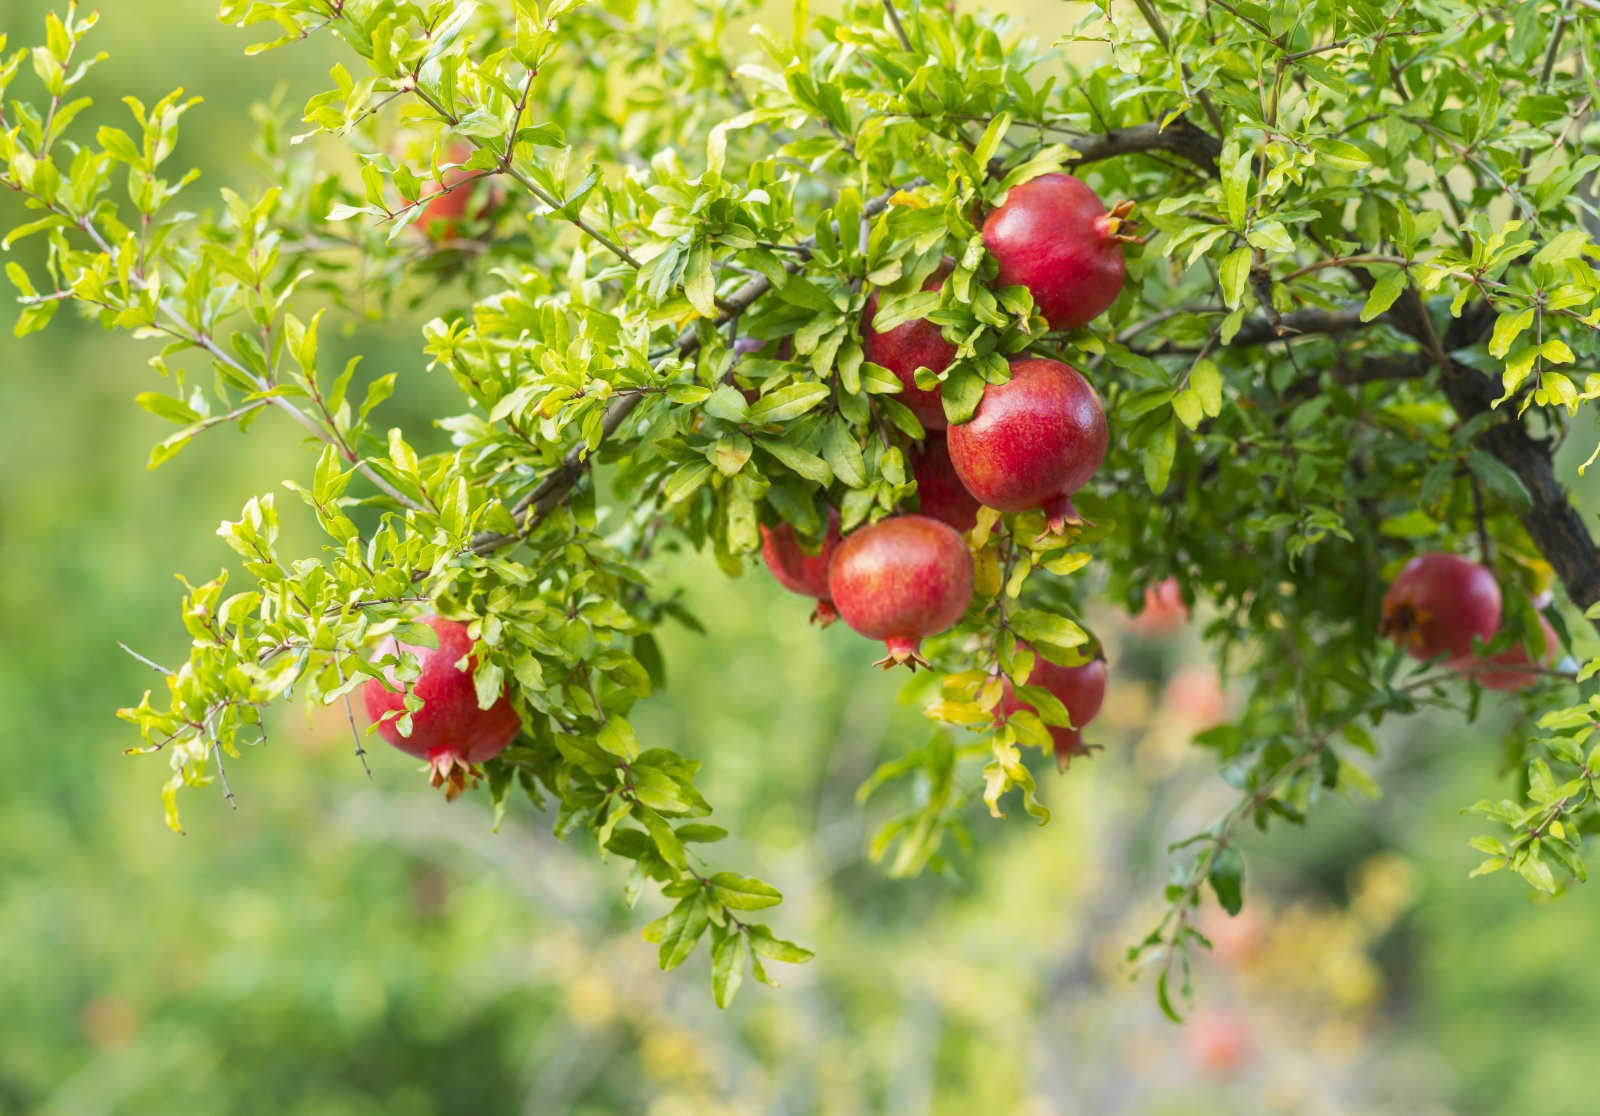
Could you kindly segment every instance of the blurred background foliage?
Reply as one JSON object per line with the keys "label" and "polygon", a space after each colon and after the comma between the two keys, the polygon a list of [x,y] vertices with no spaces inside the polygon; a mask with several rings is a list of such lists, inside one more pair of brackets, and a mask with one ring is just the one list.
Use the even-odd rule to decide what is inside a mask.
{"label": "blurred background foliage", "polygon": [[[855,788],[878,763],[922,742],[931,729],[896,680],[867,669],[874,649],[838,627],[821,635],[804,624],[808,606],[758,573],[730,583],[694,555],[672,556],[661,570],[708,628],[663,632],[670,687],[640,711],[639,732],[703,760],[707,794],[746,842],[726,859],[756,867],[787,894],[778,930],[819,951],[780,991],[748,993],[724,1016],[709,1005],[704,958],[664,976],[637,930],[659,911],[622,907],[622,869],[549,837],[547,820],[515,806],[497,834],[481,795],[447,807],[398,752],[375,752],[373,781],[362,776],[341,717],[287,716],[235,776],[236,814],[217,795],[188,803],[186,839],[167,833],[156,796],[166,765],[120,755],[133,738],[111,715],[153,680],[115,641],[163,659],[181,652],[173,571],[208,578],[225,559],[213,532],[296,447],[291,430],[267,420],[246,439],[221,429],[147,476],[148,448],[168,431],[130,401],[150,380],[134,348],[66,318],[27,343],[0,337],[0,430],[10,467],[0,494],[0,614],[6,627],[0,897],[0,1112],[54,1114],[344,1114],[1123,1113],[1593,1113],[1585,1019],[1600,1005],[1600,975],[1587,965],[1600,905],[1592,888],[1543,905],[1507,875],[1468,884],[1470,822],[1456,812],[1492,785],[1501,757],[1493,726],[1419,721],[1391,726],[1378,772],[1385,798],[1325,808],[1308,829],[1249,853],[1248,908],[1234,921],[1210,911],[1217,952],[1197,970],[1198,1010],[1185,1029],[1166,1024],[1120,957],[1153,920],[1167,841],[1225,809],[1230,791],[1187,756],[1187,738],[1227,708],[1192,628],[1140,634],[1110,612],[1099,618],[1115,669],[1106,712],[1089,735],[1104,751],[1045,783],[1052,826],[969,811],[973,842],[942,875],[895,881],[865,855],[873,831],[901,802],[854,803]],[[103,113],[128,91],[150,102],[180,82],[207,102],[189,116],[177,162],[203,167],[202,188],[256,188],[242,135],[249,105],[283,86],[290,106],[328,62],[318,44],[247,61],[239,34],[214,22],[212,0],[123,0],[105,7],[98,45],[115,51],[92,80]],[[402,378],[389,420],[415,433],[453,392],[418,357],[418,318],[350,323],[340,345]],[[1,26],[16,46],[36,39],[47,3],[9,0]],[[1066,26],[1059,8],[1015,0],[1034,27]]]}

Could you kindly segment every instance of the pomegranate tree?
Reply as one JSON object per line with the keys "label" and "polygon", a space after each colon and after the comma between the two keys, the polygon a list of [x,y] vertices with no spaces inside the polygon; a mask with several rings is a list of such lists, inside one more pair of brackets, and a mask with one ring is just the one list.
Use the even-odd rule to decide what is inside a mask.
{"label": "pomegranate tree", "polygon": [[946,438],[942,433],[930,432],[927,438],[912,454],[912,467],[922,513],[945,523],[962,533],[969,531],[976,525],[979,503],[963,485],[952,464]]}
{"label": "pomegranate tree", "polygon": [[[923,390],[916,385],[914,374],[918,367],[926,367],[936,374],[943,372],[954,358],[957,349],[943,338],[939,327],[925,318],[903,322],[880,334],[873,328],[878,306],[878,293],[874,292],[868,297],[861,324],[861,336],[865,358],[891,371],[904,384],[904,390],[898,397],[928,430],[941,430],[947,425],[939,390]],[[923,290],[938,290],[953,266],[953,261],[946,259],[923,284]]]}
{"label": "pomegranate tree", "polygon": [[[430,648],[401,643],[391,636],[378,651],[378,657],[397,657],[402,648],[419,660],[420,674],[408,689],[397,682],[392,664],[386,670],[386,678],[368,680],[361,689],[366,711],[381,737],[403,752],[427,760],[433,786],[445,786],[448,800],[475,784],[481,773],[477,765],[501,753],[518,734],[522,726],[505,690],[489,708],[480,706],[473,678],[472,639],[463,623],[430,615],[422,620],[437,633],[438,647]],[[405,694],[412,693],[424,703],[412,716],[409,733],[403,732],[398,719],[406,713]]]}
{"label": "pomegranate tree", "polygon": [[1471,656],[1473,638],[1488,642],[1500,627],[1502,601],[1499,587],[1490,571],[1477,563],[1450,553],[1432,552],[1412,558],[1395,580],[1384,597],[1380,630],[1417,659],[1426,661],[1444,655],[1453,665]]}
{"label": "pomegranate tree", "polygon": [[[1026,685],[1043,688],[1062,702],[1072,722],[1071,726],[1047,726],[1054,743],[1054,752],[1059,766],[1064,769],[1074,757],[1089,755],[1089,749],[1082,739],[1081,730],[1096,717],[1103,703],[1107,684],[1108,668],[1104,658],[1098,656],[1078,666],[1062,666],[1039,656],[1029,674]],[[1006,717],[1020,711],[1037,711],[1017,695],[1010,679],[1005,679],[999,712]]]}
{"label": "pomegranate tree", "polygon": [[1004,202],[989,214],[982,227],[983,243],[998,265],[997,285],[1019,285],[1028,288],[1038,310],[1054,330],[1080,327],[1109,309],[1122,289],[1125,277],[1122,242],[1131,239],[1121,230],[1132,203],[1122,203],[1108,213],[1095,193],[1082,181],[1068,174],[1056,173],[1040,176],[1010,190]]}
{"label": "pomegranate tree", "polygon": [[1104,411],[1095,390],[1079,372],[1062,362],[1040,358],[1013,359],[1008,382],[988,385],[971,420],[949,428],[947,445],[954,468],[967,490],[982,504],[1008,513],[1043,508],[1053,532],[1077,516],[1069,497],[1096,473],[1108,446],[1108,429]]}
{"label": "pomegranate tree", "polygon": [[912,669],[929,665],[919,652],[920,639],[945,631],[959,620],[971,599],[974,573],[971,556],[959,534],[951,526],[921,514],[891,517],[851,533],[834,551],[829,573],[829,588],[834,605],[846,623],[860,634],[885,641],[889,654],[877,663],[886,669],[902,662]]}
{"label": "pomegranate tree", "polygon": [[826,536],[815,548],[807,547],[791,524],[782,523],[775,527],[761,526],[763,559],[777,581],[792,592],[814,598],[818,601],[811,615],[812,622],[825,627],[836,619],[838,614],[830,598],[828,582],[829,563],[840,540],[838,512],[830,509]]}

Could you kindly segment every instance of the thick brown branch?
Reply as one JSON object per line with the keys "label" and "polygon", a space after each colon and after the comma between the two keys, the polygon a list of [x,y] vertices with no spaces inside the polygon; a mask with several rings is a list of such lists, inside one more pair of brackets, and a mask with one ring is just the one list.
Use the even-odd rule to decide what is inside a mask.
{"label": "thick brown branch", "polygon": [[1163,129],[1154,123],[1113,130],[1102,135],[1085,136],[1072,141],[1071,145],[1078,153],[1080,163],[1099,161],[1123,155],[1149,151],[1165,151],[1186,159],[1213,177],[1217,174],[1217,161],[1221,153],[1222,143],[1220,139],[1180,117]]}
{"label": "thick brown branch", "polygon": [[[1249,347],[1291,340],[1302,336],[1342,334],[1367,328],[1376,323],[1361,321],[1359,309],[1354,308],[1329,309],[1307,309],[1280,316],[1276,323],[1264,318],[1246,320],[1233,338],[1221,347]],[[1164,344],[1151,349],[1137,350],[1144,356],[1155,357],[1165,355],[1199,355],[1202,349]]]}

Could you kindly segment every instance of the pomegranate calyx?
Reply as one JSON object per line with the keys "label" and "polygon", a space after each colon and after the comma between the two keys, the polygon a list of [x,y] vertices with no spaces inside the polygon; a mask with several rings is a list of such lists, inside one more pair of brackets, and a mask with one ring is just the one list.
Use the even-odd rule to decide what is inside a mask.
{"label": "pomegranate calyx", "polygon": [[889,654],[876,661],[872,664],[887,671],[898,665],[906,665],[913,673],[919,666],[931,669],[931,664],[920,652],[920,640],[901,637],[890,637],[884,641]]}
{"label": "pomegranate calyx", "polygon": [[1063,534],[1068,526],[1082,526],[1088,523],[1077,511],[1069,493],[1063,493],[1046,501],[1042,508],[1046,516],[1046,528],[1036,541],[1045,541],[1051,537]]}
{"label": "pomegranate calyx", "polygon": [[427,770],[431,771],[430,784],[435,787],[444,786],[446,801],[453,801],[467,790],[475,788],[483,775],[481,768],[464,760],[453,751],[442,750],[430,756]]}
{"label": "pomegranate calyx", "polygon": [[1119,202],[1105,214],[1094,219],[1093,226],[1096,231],[1104,240],[1120,243],[1143,243],[1143,238],[1130,234],[1127,230],[1133,227],[1136,222],[1131,216],[1135,203],[1130,199]]}
{"label": "pomegranate calyx", "polygon": [[810,616],[810,622],[824,629],[838,619],[839,615],[831,600],[819,598],[817,603]]}
{"label": "pomegranate calyx", "polygon": [[1066,772],[1074,758],[1092,758],[1094,753],[1103,750],[1103,746],[1098,744],[1089,744],[1083,741],[1080,734],[1075,730],[1071,730],[1074,738],[1064,746],[1058,739],[1054,750],[1058,772]]}

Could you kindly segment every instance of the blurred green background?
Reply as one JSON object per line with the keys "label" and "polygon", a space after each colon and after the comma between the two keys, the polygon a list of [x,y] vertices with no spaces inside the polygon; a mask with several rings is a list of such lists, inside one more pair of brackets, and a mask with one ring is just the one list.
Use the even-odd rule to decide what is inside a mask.
{"label": "blurred green background", "polygon": [[[729,584],[706,561],[673,558],[661,577],[686,588],[710,634],[664,633],[671,685],[635,718],[640,732],[704,761],[706,791],[737,839],[713,850],[717,864],[760,873],[786,892],[776,929],[818,950],[812,965],[783,968],[784,990],[750,987],[725,1015],[711,1007],[704,956],[665,976],[637,932],[660,901],[622,908],[623,869],[599,861],[583,837],[562,846],[524,804],[494,834],[481,796],[446,806],[399,753],[374,753],[374,780],[362,777],[340,717],[282,716],[269,745],[233,764],[238,812],[204,791],[186,796],[186,838],[165,829],[157,796],[165,759],[122,756],[133,737],[112,715],[158,679],[116,648],[123,639],[160,661],[184,654],[173,571],[208,578],[227,558],[212,530],[248,497],[308,462],[283,424],[212,433],[152,475],[143,469],[149,446],[168,432],[131,402],[152,380],[139,347],[66,314],[43,336],[0,339],[0,435],[10,467],[0,494],[0,623],[6,625],[0,897],[0,1114],[313,1114],[1128,1113],[1594,1113],[1584,1020],[1600,1003],[1600,978],[1587,966],[1600,910],[1591,888],[1544,906],[1504,875],[1469,884],[1464,804],[1495,791],[1498,727],[1413,723],[1386,739],[1381,803],[1333,803],[1303,832],[1287,831],[1250,853],[1250,908],[1232,923],[1207,914],[1220,949],[1195,972],[1200,1008],[1186,1029],[1167,1024],[1119,956],[1155,920],[1167,842],[1224,809],[1230,793],[1185,746],[1224,699],[1191,631],[1139,637],[1109,613],[1100,620],[1116,668],[1107,710],[1090,734],[1101,755],[1045,782],[1052,826],[971,815],[976,844],[957,877],[893,881],[863,856],[868,836],[899,802],[853,803],[854,788],[873,767],[931,731],[894,680],[866,668],[875,651],[839,627],[820,634],[805,625],[808,606],[757,574]],[[177,163],[204,167],[203,189],[259,186],[243,164],[240,121],[280,81],[298,104],[327,65],[318,45],[246,60],[241,35],[214,22],[212,0],[124,0],[108,5],[94,46],[114,51],[91,83],[102,103],[129,91],[150,102],[180,82],[207,102],[189,116]],[[449,389],[422,369],[415,321],[391,320],[345,338],[373,372],[402,372],[390,420],[416,432]],[[39,38],[45,3],[10,0],[1,23],[14,48]],[[1019,4],[1039,28],[1062,13]]]}

